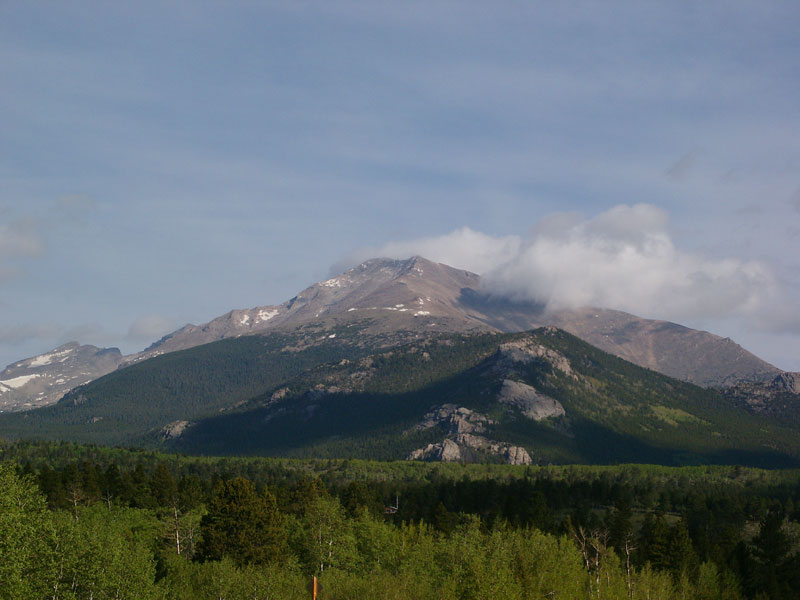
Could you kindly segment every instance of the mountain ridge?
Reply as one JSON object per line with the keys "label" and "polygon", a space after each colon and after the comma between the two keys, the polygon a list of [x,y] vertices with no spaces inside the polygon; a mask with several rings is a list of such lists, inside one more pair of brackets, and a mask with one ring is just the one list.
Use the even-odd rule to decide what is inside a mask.
{"label": "mountain ridge", "polygon": [[[602,349],[644,367],[703,386],[728,386],[744,382],[766,382],[782,373],[779,369],[760,359],[729,339],[666,321],[641,318],[621,311],[590,307],[553,311],[533,302],[517,302],[493,295],[484,288],[480,275],[427,260],[419,255],[405,260],[378,258],[369,260],[340,274],[309,286],[282,304],[232,310],[204,324],[188,324],[166,335],[140,352],[122,357],[109,369],[109,361],[98,370],[79,369],[69,375],[69,381],[77,381],[78,374],[93,373],[92,377],[99,377],[114,368],[123,368],[162,355],[225,339],[276,331],[288,332],[315,322],[330,330],[355,322],[367,323],[362,335],[387,335],[415,331],[425,334],[437,332],[516,332],[551,325],[561,328]],[[52,389],[41,389],[45,379],[39,379],[33,387],[29,382],[5,396],[15,402],[4,401],[0,386],[0,409],[23,409],[53,403],[69,389],[53,383]],[[24,361],[19,361],[15,377],[38,378],[38,371],[18,368]],[[27,360],[42,359],[57,350]]]}
{"label": "mountain ridge", "polygon": [[55,403],[67,392],[77,386],[86,383],[113,371],[121,364],[123,357],[118,348],[100,348],[90,345],[81,345],[77,342],[69,342],[43,354],[17,361],[7,366],[0,374],[0,412],[19,410],[26,410]]}
{"label": "mountain ridge", "polygon": [[332,317],[390,317],[401,326],[410,327],[410,316],[419,321],[413,325],[441,330],[514,332],[550,325],[564,329],[602,349],[644,367],[703,386],[726,386],[742,381],[765,381],[781,373],[779,369],[757,357],[729,339],[667,321],[641,318],[622,311],[592,307],[548,311],[544,306],[531,302],[515,302],[492,295],[482,288],[480,275],[415,256],[406,260],[372,259],[327,280],[313,284],[283,304],[235,310],[200,326],[186,325],[130,360],[141,360],[160,353],[182,349],[228,337],[292,327],[317,319]]}

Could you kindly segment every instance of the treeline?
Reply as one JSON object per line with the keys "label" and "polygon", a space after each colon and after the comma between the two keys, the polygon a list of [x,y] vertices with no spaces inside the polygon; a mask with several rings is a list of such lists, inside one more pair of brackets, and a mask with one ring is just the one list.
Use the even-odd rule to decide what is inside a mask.
{"label": "treeline", "polygon": [[69,392],[58,404],[22,413],[0,414],[0,428],[5,438],[46,439],[66,439],[90,443],[137,444],[157,445],[161,442],[160,429],[169,422],[182,419],[193,420],[246,401],[317,365],[363,355],[367,352],[341,338],[322,342],[291,352],[283,349],[302,343],[303,332],[294,334],[273,333],[232,338],[180,351],[167,353],[116,371]]}
{"label": "treeline", "polygon": [[[412,340],[400,331],[383,338],[360,335],[364,323],[336,328],[334,333],[310,328],[288,333],[242,336],[163,355],[124,368],[73,390],[59,404],[30,411],[0,415],[0,436],[9,439],[59,439],[95,443],[133,445],[196,454],[380,459],[397,460],[430,443],[440,442],[447,433],[443,425],[419,432],[415,428],[432,407],[451,402],[492,416],[487,438],[524,447],[537,464],[645,462],[674,465],[703,464],[741,464],[773,468],[800,466],[800,439],[793,421],[769,415],[753,415],[717,391],[700,388],[633,365],[561,331],[543,330],[517,334],[479,335],[435,334]],[[559,401],[567,413],[563,417],[534,421],[497,399],[506,378],[533,385],[539,392]],[[510,364],[498,345],[523,339],[562,354],[569,362],[572,375],[567,375],[543,358]],[[489,454],[479,460],[501,460]]]}
{"label": "treeline", "polygon": [[86,459],[57,465],[2,467],[0,486],[0,586],[12,598],[303,598],[309,576],[320,575],[325,598],[800,598],[800,560],[797,539],[800,497],[796,478],[766,477],[764,482],[745,473],[740,481],[720,476],[693,477],[690,469],[679,475],[662,468],[506,470],[510,477],[452,479],[431,468],[423,478],[360,481],[341,476],[343,463],[331,466],[326,482],[296,463],[291,470],[272,463],[270,478],[254,472],[256,481],[232,472],[175,470],[165,463],[125,465],[107,461],[104,466]]}

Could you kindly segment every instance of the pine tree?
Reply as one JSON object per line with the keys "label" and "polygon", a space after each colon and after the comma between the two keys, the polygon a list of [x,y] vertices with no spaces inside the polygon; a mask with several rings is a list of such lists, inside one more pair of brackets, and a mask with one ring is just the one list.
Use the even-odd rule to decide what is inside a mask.
{"label": "pine tree", "polygon": [[769,598],[789,598],[795,592],[792,588],[794,579],[795,584],[799,576],[796,571],[797,565],[796,557],[790,556],[792,542],[783,528],[784,514],[778,511],[772,511],[762,521],[759,533],[753,541],[753,555],[759,566],[755,574],[755,589],[766,593]]}
{"label": "pine tree", "polygon": [[266,489],[263,494],[258,494],[252,482],[243,478],[236,478],[218,483],[208,508],[208,512],[201,521],[202,539],[199,549],[200,556],[205,560],[219,560],[226,555],[240,565],[251,564],[262,564],[284,559],[286,551],[286,533],[274,496]]}
{"label": "pine tree", "polygon": [[608,520],[609,540],[609,544],[623,557],[626,547],[632,547],[632,512],[629,504],[625,499],[621,498],[616,502]]}
{"label": "pine tree", "polygon": [[663,569],[669,567],[668,549],[670,530],[663,516],[659,515],[648,514],[643,524],[640,535],[639,548],[640,563],[644,564],[649,562],[652,566],[659,569]]}

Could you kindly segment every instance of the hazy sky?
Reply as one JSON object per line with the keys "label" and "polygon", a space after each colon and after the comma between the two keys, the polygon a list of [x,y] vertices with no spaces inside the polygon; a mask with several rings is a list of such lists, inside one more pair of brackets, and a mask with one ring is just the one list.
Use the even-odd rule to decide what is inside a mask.
{"label": "hazy sky", "polygon": [[282,302],[337,267],[377,254],[404,256],[416,253],[483,273],[496,293],[542,299],[558,305],[588,302],[679,322],[730,337],[779,367],[800,371],[800,4],[796,2],[377,2],[32,2],[0,0],[0,366],[74,339],[133,352],[186,322],[204,322],[231,309]]}

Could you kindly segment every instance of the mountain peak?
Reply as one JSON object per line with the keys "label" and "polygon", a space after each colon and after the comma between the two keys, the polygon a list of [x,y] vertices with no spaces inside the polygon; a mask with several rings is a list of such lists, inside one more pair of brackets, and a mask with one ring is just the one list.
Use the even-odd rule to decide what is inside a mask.
{"label": "mountain peak", "polygon": [[65,393],[74,387],[88,382],[117,368],[123,358],[118,348],[100,348],[90,345],[81,345],[77,342],[68,342],[46,353],[24,359],[7,366],[0,374],[0,412],[8,410],[25,410],[54,403]]}
{"label": "mountain peak", "polygon": [[547,325],[555,325],[611,353],[648,368],[701,385],[723,385],[743,379],[758,380],[777,375],[780,371],[734,344],[713,335],[662,321],[647,320],[615,310],[592,308],[546,312],[541,304],[516,302],[493,296],[484,289],[479,275],[415,255],[405,259],[373,258],[330,278],[312,285],[282,304],[232,311],[204,325],[185,327],[165,337],[129,362],[226,338],[269,331],[277,328],[291,329],[307,323],[317,323],[323,328],[354,321],[370,324],[365,332],[415,331],[421,334],[438,331],[462,332],[478,330],[500,332],[523,331]]}
{"label": "mountain peak", "polygon": [[[288,331],[310,324],[327,340],[334,328],[359,323],[360,336],[394,334],[392,339],[399,339],[408,334],[418,337],[441,332],[514,332],[555,325],[612,354],[668,375],[702,385],[728,385],[742,380],[761,381],[773,378],[781,372],[729,340],[667,322],[649,320],[609,309],[587,308],[546,312],[541,304],[518,302],[495,296],[483,288],[479,275],[415,255],[405,259],[373,258],[325,280],[313,284],[282,304],[232,310],[204,324],[185,326],[165,336],[142,352],[124,358],[124,366],[163,354],[229,338],[262,333],[277,329]],[[86,347],[85,356],[102,357],[97,348],[80,346],[73,341],[49,353],[12,364],[0,377],[6,400],[17,394],[11,387],[29,381],[43,382],[36,369]],[[116,350],[105,357],[103,368],[123,359]],[[36,389],[36,397],[52,397],[44,390]]]}

